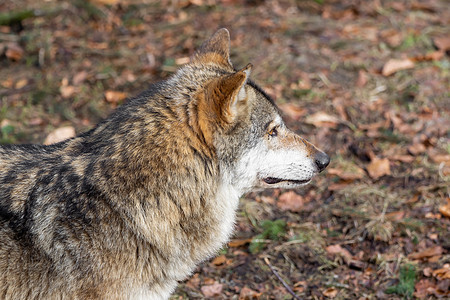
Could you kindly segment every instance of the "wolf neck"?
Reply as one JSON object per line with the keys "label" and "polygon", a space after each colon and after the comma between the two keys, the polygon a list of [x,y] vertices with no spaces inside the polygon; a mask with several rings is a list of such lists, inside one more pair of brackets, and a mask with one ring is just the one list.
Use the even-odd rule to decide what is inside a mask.
{"label": "wolf neck", "polygon": [[[152,100],[145,101],[143,106],[127,105],[117,114],[88,135],[82,143],[88,144],[108,140],[102,149],[96,151],[102,153],[93,161],[92,172],[102,175],[96,183],[109,198],[116,211],[124,218],[133,225],[130,229],[135,233],[137,238],[157,248],[163,259],[171,259],[166,263],[172,265],[169,270],[180,270],[172,274],[167,274],[169,278],[182,279],[191,271],[195,264],[209,256],[214,255],[227,240],[233,228],[240,193],[231,184],[231,180],[222,173],[214,150],[204,143],[202,136],[193,130],[189,123],[195,116],[195,105],[189,105],[188,99],[179,100],[163,99],[152,97]],[[169,257],[164,257],[164,253],[170,253]],[[184,107],[189,106],[189,110],[185,111]]]}

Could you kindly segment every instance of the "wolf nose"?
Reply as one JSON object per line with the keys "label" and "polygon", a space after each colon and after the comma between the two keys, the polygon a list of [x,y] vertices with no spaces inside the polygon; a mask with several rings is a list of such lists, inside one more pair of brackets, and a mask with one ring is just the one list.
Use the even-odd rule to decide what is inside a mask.
{"label": "wolf nose", "polygon": [[328,165],[330,161],[330,159],[328,155],[326,153],[322,152],[317,152],[314,158],[319,171],[320,172],[324,170]]}

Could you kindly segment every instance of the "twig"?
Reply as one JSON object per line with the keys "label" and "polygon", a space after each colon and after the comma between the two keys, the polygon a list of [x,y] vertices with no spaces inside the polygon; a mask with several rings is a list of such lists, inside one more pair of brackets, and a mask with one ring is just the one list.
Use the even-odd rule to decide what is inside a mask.
{"label": "twig", "polygon": [[29,84],[31,85],[28,85],[19,89],[12,89],[0,90],[0,97],[9,96],[16,94],[18,94],[28,92],[34,89],[35,87],[35,85],[33,84]]}
{"label": "twig", "polygon": [[286,289],[295,299],[300,300],[301,300],[289,286],[280,276],[278,273],[270,263],[269,259],[266,257],[264,257],[264,260],[265,262],[269,267],[273,273],[283,285]]}

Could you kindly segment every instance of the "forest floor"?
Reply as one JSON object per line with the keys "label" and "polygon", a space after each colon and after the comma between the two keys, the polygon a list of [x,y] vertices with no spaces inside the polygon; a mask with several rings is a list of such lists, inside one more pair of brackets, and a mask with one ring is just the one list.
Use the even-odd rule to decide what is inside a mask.
{"label": "forest floor", "polygon": [[[168,77],[193,54],[196,48],[218,28],[227,27],[231,34],[231,59],[235,67],[242,67],[251,62],[254,66],[251,77],[276,99],[288,126],[331,155],[331,165],[307,187],[300,190],[274,190],[246,195],[241,201],[234,237],[214,258],[200,265],[191,278],[180,284],[171,299],[361,299],[450,298],[450,57],[450,7],[447,1],[333,0],[221,0],[138,1],[126,0],[21,1],[7,0],[0,4],[0,143],[41,143],[88,130],[123,102],[126,97],[136,95],[152,83]],[[17,13],[17,19],[10,22],[13,13]]]}

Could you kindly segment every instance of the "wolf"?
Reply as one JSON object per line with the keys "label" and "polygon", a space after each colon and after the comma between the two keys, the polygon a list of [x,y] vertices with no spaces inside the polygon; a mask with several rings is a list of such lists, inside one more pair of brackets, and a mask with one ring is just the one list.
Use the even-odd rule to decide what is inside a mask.
{"label": "wolf", "polygon": [[0,145],[0,299],[167,299],[180,281],[186,278],[200,262],[213,256],[227,241],[233,229],[239,198],[249,191],[266,188],[298,188],[305,185],[329,164],[329,156],[287,128],[273,100],[249,78],[252,64],[236,71],[230,61],[230,37],[227,29],[220,29],[202,45],[190,61],[167,80],[152,85],[149,90],[128,101],[93,129],[78,136],[52,145]]}

